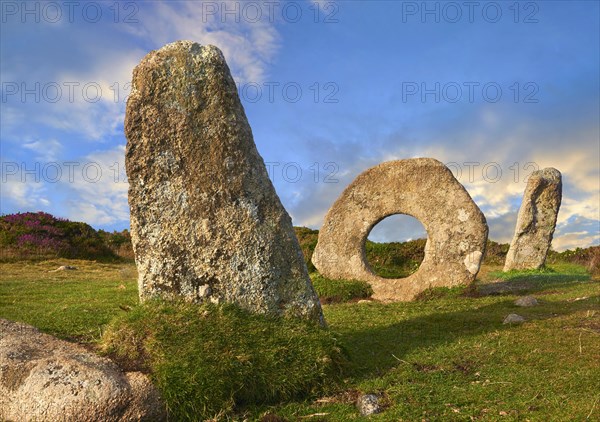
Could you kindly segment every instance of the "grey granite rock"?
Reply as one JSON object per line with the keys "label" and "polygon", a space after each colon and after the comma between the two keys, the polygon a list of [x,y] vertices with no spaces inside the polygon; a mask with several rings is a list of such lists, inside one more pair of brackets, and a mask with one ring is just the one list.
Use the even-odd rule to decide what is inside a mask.
{"label": "grey granite rock", "polygon": [[[328,212],[320,232],[312,261],[321,274],[328,278],[365,280],[370,283],[374,292],[373,298],[382,301],[411,301],[421,292],[432,287],[446,287],[471,284],[477,275],[485,249],[488,231],[487,223],[484,216],[462,185],[455,179],[450,170],[439,161],[429,158],[415,158],[382,163],[363,172],[347,187]],[[369,266],[365,254],[365,243],[371,229],[384,218],[396,214],[405,214],[413,216],[425,226],[428,235],[423,262],[417,272],[403,279],[385,279],[375,275]]]}
{"label": "grey granite rock", "polygon": [[546,168],[532,173],[528,180],[519,211],[515,232],[505,262],[504,271],[515,270],[538,269],[543,267],[552,241],[562,197],[562,177],[560,172],[553,168]]}
{"label": "grey granite rock", "polygon": [[40,332],[32,326],[0,319],[0,420],[15,421],[90,421],[166,421],[166,407],[158,392],[146,376],[138,372],[124,373],[111,360],[99,356],[76,344],[70,343]]}
{"label": "grey granite rock", "polygon": [[265,165],[255,146],[252,133],[224,56],[218,48],[189,41],[178,41],[148,54],[134,70],[132,88],[127,104],[125,130],[128,142],[126,152],[132,239],[139,275],[139,292],[142,300],[153,297],[172,299],[180,298],[192,302],[231,302],[253,312],[296,316],[324,323],[320,304],[311,283],[290,218],[280,201],[268,176]]}

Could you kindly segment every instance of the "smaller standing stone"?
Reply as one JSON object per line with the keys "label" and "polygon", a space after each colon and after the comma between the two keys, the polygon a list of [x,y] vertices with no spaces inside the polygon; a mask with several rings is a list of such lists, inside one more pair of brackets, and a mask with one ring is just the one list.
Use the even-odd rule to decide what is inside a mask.
{"label": "smaller standing stone", "polygon": [[536,306],[539,304],[536,298],[532,296],[525,296],[519,298],[514,302],[516,306],[525,307],[529,307]]}
{"label": "smaller standing stone", "polygon": [[550,247],[562,198],[562,180],[561,173],[553,168],[546,168],[532,173],[528,180],[519,211],[515,233],[505,261],[504,271],[514,270],[539,269],[544,266],[547,254]]}
{"label": "smaller standing stone", "polygon": [[519,315],[515,314],[510,314],[504,319],[503,324],[516,324],[521,323],[525,321],[525,318]]}
{"label": "smaller standing stone", "polygon": [[357,402],[357,406],[362,416],[366,416],[382,412],[381,411],[381,407],[379,403],[379,399],[377,395],[373,394],[366,394],[361,396],[360,396]]}

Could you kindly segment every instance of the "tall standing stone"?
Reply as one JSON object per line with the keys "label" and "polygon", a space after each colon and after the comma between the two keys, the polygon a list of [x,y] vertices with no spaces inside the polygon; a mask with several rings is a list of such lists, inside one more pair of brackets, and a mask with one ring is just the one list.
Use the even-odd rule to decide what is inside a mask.
{"label": "tall standing stone", "polygon": [[532,173],[528,180],[519,212],[514,236],[505,261],[504,271],[531,269],[538,269],[544,266],[547,254],[550,247],[562,198],[562,182],[561,173],[553,168],[546,168]]}
{"label": "tall standing stone", "polygon": [[308,275],[300,247],[289,216],[282,205],[269,178],[263,161],[256,148],[250,127],[222,52],[214,46],[204,46],[188,41],[178,41],[148,54],[134,70],[131,94],[128,99],[125,126],[127,139],[126,166],[129,182],[129,202],[131,210],[131,232],[139,275],[139,290],[141,301],[151,297],[180,298],[192,302],[231,302],[253,312],[304,317],[323,323],[321,307]]}

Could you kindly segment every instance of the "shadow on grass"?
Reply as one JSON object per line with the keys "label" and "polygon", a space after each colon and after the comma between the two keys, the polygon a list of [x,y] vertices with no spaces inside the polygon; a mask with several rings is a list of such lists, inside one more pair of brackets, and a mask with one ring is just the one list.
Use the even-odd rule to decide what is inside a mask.
{"label": "shadow on grass", "polygon": [[576,282],[589,282],[592,278],[587,274],[564,274],[558,273],[522,274],[507,275],[500,281],[483,283],[478,285],[474,296],[501,295],[508,295],[516,293],[532,293],[550,288],[559,289],[571,286]]}
{"label": "shadow on grass", "polygon": [[[350,356],[352,364],[348,376],[356,381],[381,376],[402,362],[407,354],[415,350],[446,345],[475,336],[512,329],[513,325],[504,325],[503,320],[509,313],[517,313],[525,317],[528,322],[550,319],[571,314],[586,309],[593,303],[597,306],[600,302],[600,296],[591,296],[588,300],[575,302],[563,301],[543,302],[540,306],[528,308],[517,307],[512,300],[504,300],[481,306],[473,298],[466,309],[450,312],[436,312],[435,306],[428,306],[432,313],[381,326],[384,321],[374,321],[369,328],[360,327],[355,330],[340,330],[340,337]],[[392,314],[397,307],[398,313],[402,312],[402,304],[375,304],[360,307],[353,312],[355,318],[367,318],[376,311],[379,318]],[[376,310],[376,307],[391,308]],[[418,365],[417,361],[408,363]]]}

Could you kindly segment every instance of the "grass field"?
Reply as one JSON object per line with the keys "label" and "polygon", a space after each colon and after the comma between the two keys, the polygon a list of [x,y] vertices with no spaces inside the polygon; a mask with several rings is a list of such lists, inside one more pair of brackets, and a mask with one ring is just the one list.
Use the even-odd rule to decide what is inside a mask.
{"label": "grass field", "polygon": [[[482,268],[479,293],[457,289],[431,291],[419,302],[387,304],[363,301],[323,305],[330,328],[347,351],[351,363],[341,382],[334,385],[326,396],[312,396],[300,401],[240,408],[229,418],[267,421],[294,420],[361,420],[353,401],[362,393],[378,393],[386,409],[368,420],[388,421],[483,420],[579,421],[600,420],[600,282],[591,279],[582,266],[568,264],[552,266],[549,271],[502,274],[499,267]],[[137,302],[136,272],[133,263],[98,263],[90,261],[53,260],[35,263],[19,262],[0,264],[0,317],[29,323],[49,333],[96,347],[108,322],[115,317],[125,315]],[[537,307],[519,308],[512,302],[524,294],[533,294],[541,302]],[[511,312],[527,318],[521,325],[503,325],[503,320]],[[77,267],[74,271],[48,272],[65,263]]]}
{"label": "grass field", "polygon": [[[134,263],[116,264],[107,264],[81,260],[62,260],[28,262],[0,263],[0,317],[11,320],[26,322],[50,334],[66,339],[87,343],[92,343],[100,339],[102,328],[115,316],[136,305],[138,301],[136,270]],[[61,265],[76,266],[77,270],[51,272]]]}

